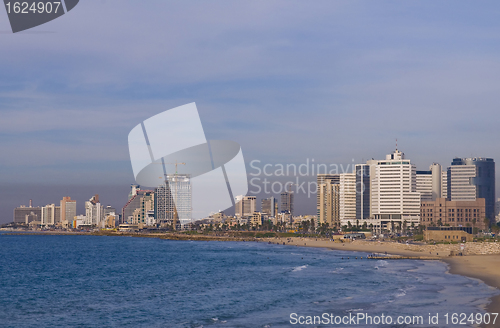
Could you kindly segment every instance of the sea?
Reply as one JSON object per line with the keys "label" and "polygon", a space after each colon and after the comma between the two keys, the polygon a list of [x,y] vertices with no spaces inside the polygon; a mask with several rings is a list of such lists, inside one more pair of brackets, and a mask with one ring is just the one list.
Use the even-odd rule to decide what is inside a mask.
{"label": "sea", "polygon": [[[476,314],[485,312],[484,307],[491,296],[497,295],[498,291],[477,280],[447,273],[447,264],[437,261],[403,260],[369,260],[366,253],[281,245],[255,242],[177,241],[149,238],[74,235],[22,235],[0,234],[0,327],[287,327],[452,327],[451,323],[446,324],[444,315],[456,313]],[[423,317],[424,322],[394,322],[399,318]],[[353,322],[351,317],[371,316],[372,321]],[[383,316],[387,321],[374,323]],[[459,327],[474,327],[467,323]],[[327,318],[332,321],[316,321]]]}

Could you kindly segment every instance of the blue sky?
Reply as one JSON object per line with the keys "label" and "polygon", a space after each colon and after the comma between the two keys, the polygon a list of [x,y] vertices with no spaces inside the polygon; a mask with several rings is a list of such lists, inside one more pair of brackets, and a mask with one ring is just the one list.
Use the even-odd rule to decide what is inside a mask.
{"label": "blue sky", "polygon": [[[102,196],[103,201],[119,208],[124,205],[128,187],[133,181],[127,146],[127,134],[137,123],[164,110],[196,101],[208,139],[231,139],[240,143],[247,162],[257,159],[265,163],[303,163],[310,157],[321,163],[347,163],[382,157],[393,150],[397,138],[401,150],[421,169],[426,169],[433,161],[448,166],[453,157],[479,156],[500,159],[498,118],[500,98],[500,4],[492,1],[286,1],[162,1],[86,0],[60,18],[25,32],[11,34],[6,12],[0,9],[0,184],[19,188],[22,200],[1,201],[0,222],[11,221],[12,208],[28,199],[55,202],[62,198],[60,186],[80,186],[90,191],[88,197],[77,199],[81,204],[104,186],[114,186],[125,194],[114,191]],[[314,213],[315,201],[303,201],[301,212]],[[48,186],[43,195],[33,185]]]}

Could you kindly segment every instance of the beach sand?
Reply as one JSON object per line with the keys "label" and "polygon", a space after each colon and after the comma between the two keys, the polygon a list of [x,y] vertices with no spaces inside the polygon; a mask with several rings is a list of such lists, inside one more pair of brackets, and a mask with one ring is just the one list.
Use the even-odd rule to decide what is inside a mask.
{"label": "beach sand", "polygon": [[[409,245],[393,242],[361,241],[347,242],[342,243],[324,239],[308,238],[295,238],[270,238],[268,241],[281,244],[306,247],[318,247],[349,251],[353,251],[370,253],[377,253],[383,256],[387,253],[391,255],[397,255],[405,257],[418,258],[424,260],[440,260],[449,265],[449,273],[462,275],[480,280],[490,286],[500,290],[500,254],[455,256],[449,256],[450,252],[450,245]],[[500,313],[500,295],[492,298],[490,303],[485,310],[490,313]],[[500,314],[495,325],[484,325],[481,327],[500,327]],[[475,244],[476,249],[482,245]]]}
{"label": "beach sand", "polygon": [[[449,264],[450,268],[449,272],[453,274],[458,274],[478,279],[486,283],[488,285],[500,289],[500,255],[471,255],[473,256],[454,257],[453,256],[442,260]],[[500,294],[492,299],[492,302],[487,307],[487,311],[491,313],[500,313]],[[498,317],[496,327],[500,327],[500,319]]]}

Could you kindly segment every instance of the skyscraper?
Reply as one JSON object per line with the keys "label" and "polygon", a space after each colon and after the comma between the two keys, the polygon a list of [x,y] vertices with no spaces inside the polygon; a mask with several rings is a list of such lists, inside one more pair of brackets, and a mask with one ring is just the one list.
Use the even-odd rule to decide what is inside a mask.
{"label": "skyscraper", "polygon": [[262,199],[261,203],[262,213],[266,214],[271,217],[276,217],[277,213],[276,212],[277,202],[276,198],[272,197],[267,198],[263,199]]}
{"label": "skyscraper", "polygon": [[86,218],[87,224],[93,226],[99,226],[99,225],[104,218],[104,212],[103,207],[99,201],[99,195],[95,194],[92,198],[85,202]]}
{"label": "skyscraper", "polygon": [[473,201],[480,197],[485,199],[485,217],[493,221],[494,217],[495,193],[495,161],[491,158],[454,158],[451,164],[447,171],[447,181],[448,179],[447,192],[448,200],[455,201]]}
{"label": "skyscraper", "polygon": [[356,218],[356,173],[344,173],[340,174],[339,193],[339,212],[340,220],[349,220],[354,221]]}
{"label": "skyscraper", "polygon": [[355,165],[356,192],[356,219],[369,219],[371,214],[370,209],[371,209],[370,202],[370,193],[371,189],[370,185],[370,164],[359,164]]}
{"label": "skyscraper", "polygon": [[175,229],[179,229],[184,225],[190,223],[192,219],[192,198],[191,179],[189,174],[175,174],[166,176],[166,181],[156,189],[154,202],[156,218],[157,223],[161,225],[173,225]]}
{"label": "skyscraper", "polygon": [[61,215],[60,206],[56,206],[55,204],[49,204],[43,207],[42,206],[41,215],[41,225],[46,227],[53,226],[60,222]]}
{"label": "skyscraper", "polygon": [[340,224],[340,184],[330,180],[328,180],[318,186],[319,205],[318,212],[319,216],[318,217],[320,224],[328,224],[329,228]]}
{"label": "skyscraper", "polygon": [[67,226],[71,227],[73,225],[72,222],[73,221],[75,216],[76,216],[76,200],[72,200],[71,197],[62,197],[64,198],[60,201],[61,221],[61,222]]}
{"label": "skyscraper", "polygon": [[373,217],[380,222],[380,229],[392,229],[393,224],[401,224],[405,223],[409,225],[413,224],[418,225],[420,218],[420,195],[416,190],[416,170],[415,165],[411,164],[410,160],[406,159],[403,153],[396,149],[393,153],[386,156],[386,160],[379,160],[374,167],[375,174],[371,179],[372,184],[371,188],[372,208]]}
{"label": "skyscraper", "polygon": [[317,177],[317,217],[320,218],[320,204],[323,200],[322,201],[322,197],[320,197],[320,190],[322,185],[327,183],[328,182],[331,184],[336,184],[340,183],[340,175],[338,174],[318,174]]}
{"label": "skyscraper", "polygon": [[293,211],[294,207],[293,206],[294,196],[292,192],[290,191],[285,191],[280,194],[281,198],[281,212],[283,212],[291,214],[293,217]]}
{"label": "skyscraper", "polygon": [[241,218],[253,216],[254,212],[256,212],[256,197],[254,196],[244,196],[240,195],[235,197],[235,216]]}
{"label": "skyscraper", "polygon": [[437,199],[442,197],[442,169],[440,164],[434,163],[430,166],[428,171],[416,171],[416,191],[420,193],[421,197],[421,201],[433,201]]}

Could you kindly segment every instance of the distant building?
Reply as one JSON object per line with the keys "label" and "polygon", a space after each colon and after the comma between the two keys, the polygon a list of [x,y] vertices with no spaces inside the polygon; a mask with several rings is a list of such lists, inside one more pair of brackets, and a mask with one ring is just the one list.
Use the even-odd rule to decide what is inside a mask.
{"label": "distant building", "polygon": [[317,179],[317,215],[320,224],[327,224],[331,227],[340,224],[340,174],[318,174]]}
{"label": "distant building", "polygon": [[339,214],[340,220],[356,220],[356,173],[344,173],[340,174],[339,193]]}
{"label": "distant building", "polygon": [[395,225],[401,226],[406,225],[410,226],[411,224],[418,225],[420,221],[420,195],[416,190],[416,169],[409,159],[405,159],[404,153],[396,149],[393,153],[386,156],[386,160],[379,160],[373,165],[374,171],[371,181],[371,203],[372,207],[371,211],[380,229],[392,230]]}
{"label": "distant building", "polygon": [[[428,171],[416,171],[416,191],[420,193],[421,197],[421,201],[433,201],[437,199],[442,197],[443,182],[442,179],[443,174],[441,164],[434,163],[430,166]],[[446,188],[446,185],[443,186]]]}
{"label": "distant building", "polygon": [[356,192],[356,219],[369,219],[371,214],[371,201],[370,197],[371,187],[371,169],[371,160],[365,164],[359,164],[355,165]]}
{"label": "distant building", "polygon": [[424,232],[424,240],[429,241],[441,241],[448,242],[452,241],[457,242],[469,242],[473,241],[472,228],[460,227],[428,227]]}
{"label": "distant building", "polygon": [[14,217],[13,221],[14,223],[23,224],[28,224],[34,221],[41,221],[41,207],[31,207],[21,206],[14,209]]}
{"label": "distant building", "polygon": [[261,226],[265,217],[266,216],[262,214],[264,213],[258,212],[254,212],[250,218],[250,222],[249,223],[253,226]]}
{"label": "distant building", "polygon": [[156,189],[154,202],[156,218],[157,223],[163,226],[172,226],[176,229],[180,229],[182,225],[190,223],[192,219],[192,198],[191,179],[189,174],[176,174],[174,175],[167,175],[166,181]]}
{"label": "distant building", "polygon": [[[136,188],[135,189],[136,185],[132,185],[132,191],[133,195],[124,206],[122,209],[122,213],[120,223],[126,223],[133,224],[133,220],[138,221],[134,224],[138,224],[137,222],[145,220],[146,214],[145,214],[149,208],[148,206],[144,207],[144,197],[148,197],[152,196],[154,198],[154,190],[143,190]],[[105,209],[105,212],[112,210]],[[154,209],[154,200],[153,201],[153,211]],[[139,212],[137,211],[139,208]],[[134,220],[134,216],[136,217]]]}
{"label": "distant building", "polygon": [[276,198],[272,197],[262,199],[261,204],[262,213],[266,214],[268,216],[272,217],[276,217],[278,204]]}
{"label": "distant building", "polygon": [[85,215],[77,215],[74,221],[73,222],[73,228],[76,229],[84,227],[90,227],[92,226],[88,224],[88,221]]}
{"label": "distant building", "polygon": [[443,198],[439,198],[434,201],[426,201],[421,203],[421,224],[428,226],[441,226],[464,227],[475,227],[481,229],[485,229],[486,227],[484,220],[485,216],[485,201],[482,197],[472,201],[450,201]]}
{"label": "distant building", "polygon": [[251,217],[256,210],[256,197],[254,196],[244,196],[240,195],[235,197],[235,216],[238,218]]}
{"label": "distant building", "polygon": [[447,184],[448,178],[447,172],[446,170],[442,170],[442,176],[441,193],[441,198],[448,198],[448,191],[447,187],[448,183]]}
{"label": "distant building", "polygon": [[447,199],[453,201],[473,201],[479,198],[485,198],[485,215],[488,219],[493,220],[495,215],[495,161],[491,158],[454,158],[447,172],[448,186]]}
{"label": "distant building", "polygon": [[131,190],[128,196],[128,200],[129,200],[138,193],[136,192],[140,190],[141,190],[140,185],[134,184],[131,185]]}
{"label": "distant building", "polygon": [[76,215],[76,200],[72,200],[71,197],[62,197],[64,198],[60,201],[61,221],[65,227],[72,227],[72,222],[74,219]]}
{"label": "distant building", "polygon": [[53,226],[60,222],[61,214],[60,206],[56,206],[55,204],[50,204],[43,207],[42,206],[41,217],[41,225],[46,227]]}
{"label": "distant building", "polygon": [[109,205],[106,205],[108,206],[104,207],[104,215],[106,216],[112,214],[118,214],[115,208],[114,208]]}
{"label": "distant building", "polygon": [[87,225],[94,226],[99,226],[104,219],[104,211],[103,207],[99,201],[99,195],[96,194],[96,195],[91,198],[87,201],[85,203],[85,208],[86,214],[85,216],[87,221]]}
{"label": "distant building", "polygon": [[289,191],[285,191],[280,194],[281,200],[281,212],[290,213],[293,217],[294,203],[294,196],[293,192]]}

